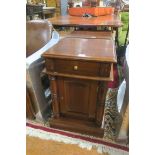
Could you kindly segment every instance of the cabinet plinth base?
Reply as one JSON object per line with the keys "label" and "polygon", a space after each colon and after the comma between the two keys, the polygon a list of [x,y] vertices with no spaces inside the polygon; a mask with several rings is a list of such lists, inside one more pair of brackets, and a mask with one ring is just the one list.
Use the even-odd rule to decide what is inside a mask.
{"label": "cabinet plinth base", "polygon": [[104,131],[104,130],[96,125],[94,122],[90,122],[86,121],[73,119],[69,118],[53,118],[48,122],[50,122],[50,126],[54,128],[66,130],[70,131],[84,134],[98,137],[102,137],[103,139]]}

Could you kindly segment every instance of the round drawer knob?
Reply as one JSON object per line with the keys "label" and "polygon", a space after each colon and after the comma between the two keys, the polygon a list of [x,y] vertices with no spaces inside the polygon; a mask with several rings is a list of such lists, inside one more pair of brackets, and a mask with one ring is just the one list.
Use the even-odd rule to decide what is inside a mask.
{"label": "round drawer knob", "polygon": [[74,70],[78,70],[78,66],[74,66]]}

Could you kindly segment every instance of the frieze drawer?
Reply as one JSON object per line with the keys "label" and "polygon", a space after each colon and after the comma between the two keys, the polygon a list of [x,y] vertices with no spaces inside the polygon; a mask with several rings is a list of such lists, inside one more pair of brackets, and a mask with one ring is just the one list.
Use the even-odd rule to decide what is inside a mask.
{"label": "frieze drawer", "polygon": [[66,74],[70,74],[86,76],[103,77],[108,77],[110,76],[111,64],[109,63],[104,63],[85,61],[72,60],[56,59],[47,59],[45,60],[46,64],[46,67],[48,71],[53,72],[61,73]]}

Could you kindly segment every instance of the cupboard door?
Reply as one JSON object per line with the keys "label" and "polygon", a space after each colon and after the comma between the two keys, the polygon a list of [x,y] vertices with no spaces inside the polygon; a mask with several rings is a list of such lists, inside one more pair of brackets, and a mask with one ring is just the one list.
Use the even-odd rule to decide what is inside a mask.
{"label": "cupboard door", "polygon": [[96,104],[97,88],[97,82],[93,81],[82,80],[69,78],[61,78],[59,79],[58,80],[59,93],[60,103],[60,113],[67,116],[70,116],[78,118],[95,119]]}

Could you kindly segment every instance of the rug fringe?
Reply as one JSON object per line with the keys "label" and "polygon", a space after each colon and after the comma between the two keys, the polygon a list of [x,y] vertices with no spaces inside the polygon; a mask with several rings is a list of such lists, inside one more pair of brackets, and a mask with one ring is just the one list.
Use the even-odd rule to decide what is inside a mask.
{"label": "rug fringe", "polygon": [[128,155],[128,152],[108,146],[102,144],[98,144],[94,143],[79,139],[74,139],[76,138],[69,137],[55,133],[50,133],[39,129],[35,129],[27,126],[26,129],[27,127],[26,132],[26,134],[33,137],[37,137],[41,139],[51,140],[59,142],[62,142],[66,144],[75,144],[79,146],[79,147],[84,149],[91,150],[93,146],[97,148],[97,152],[100,153],[109,153],[109,155]]}

